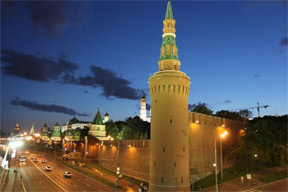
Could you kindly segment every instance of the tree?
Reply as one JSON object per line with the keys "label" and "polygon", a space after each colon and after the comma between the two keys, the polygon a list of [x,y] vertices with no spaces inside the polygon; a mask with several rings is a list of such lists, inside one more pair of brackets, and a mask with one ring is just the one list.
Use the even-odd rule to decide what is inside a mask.
{"label": "tree", "polygon": [[198,104],[197,106],[193,108],[192,112],[202,113],[203,114],[212,115],[213,111],[208,108],[205,104]]}
{"label": "tree", "polygon": [[222,111],[217,111],[215,115],[218,117],[220,117],[233,120],[239,121],[243,121],[242,117],[241,116],[238,112],[233,112],[226,110],[220,110]]}
{"label": "tree", "polygon": [[131,138],[132,130],[130,127],[123,125],[123,126],[120,133],[118,133],[117,138],[119,140],[127,140]]}

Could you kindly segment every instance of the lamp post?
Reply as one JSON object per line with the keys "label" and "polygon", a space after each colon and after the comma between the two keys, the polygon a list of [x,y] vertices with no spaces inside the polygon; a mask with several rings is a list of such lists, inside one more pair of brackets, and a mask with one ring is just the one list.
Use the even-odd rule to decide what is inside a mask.
{"label": "lamp post", "polygon": [[215,165],[214,163],[215,169],[215,192],[218,192],[218,188],[217,173],[217,147],[216,149],[217,145],[217,136],[215,139]]}
{"label": "lamp post", "polygon": [[222,150],[222,140],[228,133],[226,130],[222,135],[221,133],[220,142],[220,160],[221,174],[221,180],[223,180],[223,165]]}
{"label": "lamp post", "polygon": [[116,186],[119,186],[119,178],[120,170],[119,163],[120,149],[120,142],[121,141],[117,140],[118,144],[117,151],[117,169],[116,174],[117,178],[116,181]]}

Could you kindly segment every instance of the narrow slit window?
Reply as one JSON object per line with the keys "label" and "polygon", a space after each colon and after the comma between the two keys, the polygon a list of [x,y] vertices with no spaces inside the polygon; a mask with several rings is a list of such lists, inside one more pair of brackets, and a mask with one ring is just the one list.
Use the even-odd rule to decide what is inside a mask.
{"label": "narrow slit window", "polygon": [[170,119],[170,124],[172,124],[172,119]]}
{"label": "narrow slit window", "polygon": [[165,147],[163,147],[163,152],[165,152]]}

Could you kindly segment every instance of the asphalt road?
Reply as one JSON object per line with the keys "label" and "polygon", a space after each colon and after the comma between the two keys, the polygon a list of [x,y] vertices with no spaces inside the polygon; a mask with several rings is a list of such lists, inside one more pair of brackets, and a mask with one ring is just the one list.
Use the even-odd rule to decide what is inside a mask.
{"label": "asphalt road", "polygon": [[[51,160],[47,160],[47,163],[41,163],[44,157],[40,157],[36,154],[26,155],[26,162],[21,164],[18,160],[19,166],[18,170],[22,177],[23,183],[27,191],[115,191],[115,190],[86,176],[85,175],[58,163]],[[72,178],[64,178],[64,171],[68,171],[72,173]],[[45,166],[51,166],[53,171],[46,171]],[[38,162],[34,162],[30,159],[33,156],[38,159]]]}

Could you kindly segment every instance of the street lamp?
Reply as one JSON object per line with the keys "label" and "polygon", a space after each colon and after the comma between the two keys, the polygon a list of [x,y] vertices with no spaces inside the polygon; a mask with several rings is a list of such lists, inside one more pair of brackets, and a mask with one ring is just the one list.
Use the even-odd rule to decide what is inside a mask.
{"label": "street lamp", "polygon": [[213,165],[215,168],[215,192],[218,192],[218,188],[217,173],[217,147],[216,149],[217,145],[217,136],[215,139],[215,163]]}
{"label": "street lamp", "polygon": [[[117,140],[118,145],[117,150],[117,161],[116,176],[116,187],[120,186],[119,185],[119,180],[120,170],[119,163],[120,149],[120,142],[118,138]],[[112,141],[114,140],[114,138],[110,136],[108,136],[108,139]]]}
{"label": "street lamp", "polygon": [[222,150],[222,139],[226,137],[225,136],[229,133],[226,131],[222,134],[221,133],[220,142],[220,160],[221,174],[221,180],[223,180],[223,165]]}

